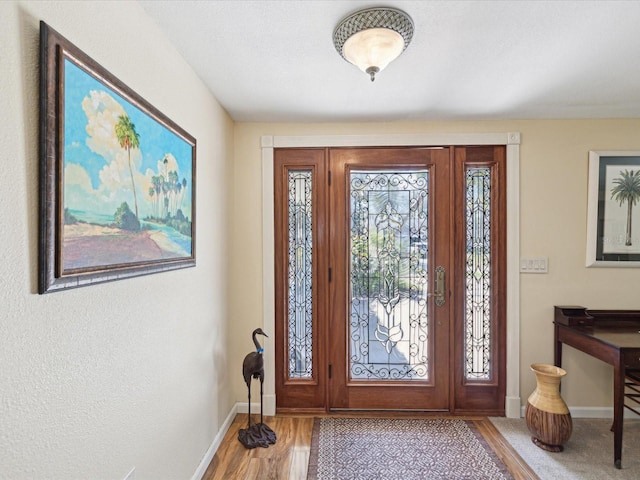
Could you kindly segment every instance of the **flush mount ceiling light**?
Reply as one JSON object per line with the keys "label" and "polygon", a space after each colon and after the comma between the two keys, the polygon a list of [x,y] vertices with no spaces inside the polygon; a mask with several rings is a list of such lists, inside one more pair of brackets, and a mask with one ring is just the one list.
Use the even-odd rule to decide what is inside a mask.
{"label": "flush mount ceiling light", "polygon": [[370,75],[371,81],[375,81],[375,75],[382,70],[405,50],[412,38],[414,27],[412,19],[403,11],[392,8],[370,8],[353,13],[341,21],[334,31],[333,36],[334,45],[339,54],[345,59]]}

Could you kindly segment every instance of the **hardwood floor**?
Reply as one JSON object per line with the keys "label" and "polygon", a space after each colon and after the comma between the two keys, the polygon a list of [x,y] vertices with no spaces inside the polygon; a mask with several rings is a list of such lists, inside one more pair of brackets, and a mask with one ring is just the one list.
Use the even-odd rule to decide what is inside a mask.
{"label": "hardwood floor", "polygon": [[[265,417],[263,421],[277,433],[277,443],[267,448],[246,449],[238,440],[238,430],[247,426],[247,414],[238,414],[231,425],[202,480],[306,480],[314,418],[323,415],[279,414],[273,417]],[[479,430],[510,471],[516,480],[540,480],[537,476],[500,434],[486,417],[452,417],[459,419],[473,420]],[[404,416],[434,419],[434,415],[395,414],[392,416]],[[360,414],[333,414],[329,416],[355,416],[372,417],[372,412]],[[259,421],[259,416],[252,416],[253,421]]]}

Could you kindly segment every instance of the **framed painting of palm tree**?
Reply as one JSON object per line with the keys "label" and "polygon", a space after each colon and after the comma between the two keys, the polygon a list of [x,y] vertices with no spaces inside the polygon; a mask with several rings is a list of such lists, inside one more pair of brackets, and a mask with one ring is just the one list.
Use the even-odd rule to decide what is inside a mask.
{"label": "framed painting of palm tree", "polygon": [[42,21],[40,31],[41,46],[40,109],[40,199],[39,292],[44,293],[188,267],[195,266],[195,172],[196,140],[185,131]]}
{"label": "framed painting of palm tree", "polygon": [[587,232],[587,267],[640,267],[640,151],[589,151],[589,178]]}

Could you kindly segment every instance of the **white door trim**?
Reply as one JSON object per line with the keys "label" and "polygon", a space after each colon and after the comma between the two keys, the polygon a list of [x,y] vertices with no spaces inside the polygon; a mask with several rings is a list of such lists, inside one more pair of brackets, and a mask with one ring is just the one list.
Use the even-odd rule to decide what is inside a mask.
{"label": "white door trim", "polygon": [[[493,145],[506,145],[507,165],[507,359],[506,417],[520,417],[520,393],[519,389],[520,359],[520,322],[519,231],[519,189],[520,133],[516,132],[500,133],[379,135],[280,136],[261,136],[262,159],[263,249],[263,325],[267,332],[275,332],[274,260],[275,256],[274,235],[274,202],[273,179],[274,148],[334,147],[403,146]],[[276,406],[275,395],[275,349],[271,348],[265,352],[264,410],[266,415],[274,415]]]}

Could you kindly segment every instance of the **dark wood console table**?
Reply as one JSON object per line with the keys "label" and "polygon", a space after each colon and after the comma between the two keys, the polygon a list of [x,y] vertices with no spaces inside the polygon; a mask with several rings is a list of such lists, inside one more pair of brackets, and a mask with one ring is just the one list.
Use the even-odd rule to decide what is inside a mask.
{"label": "dark wood console table", "polygon": [[614,395],[613,417],[614,447],[614,463],[616,468],[621,468],[625,381],[627,370],[640,369],[640,310],[590,310],[584,307],[570,306],[555,306],[554,321],[554,365],[561,367],[562,357],[562,345],[566,344],[613,366],[614,370],[614,379],[613,383]]}

